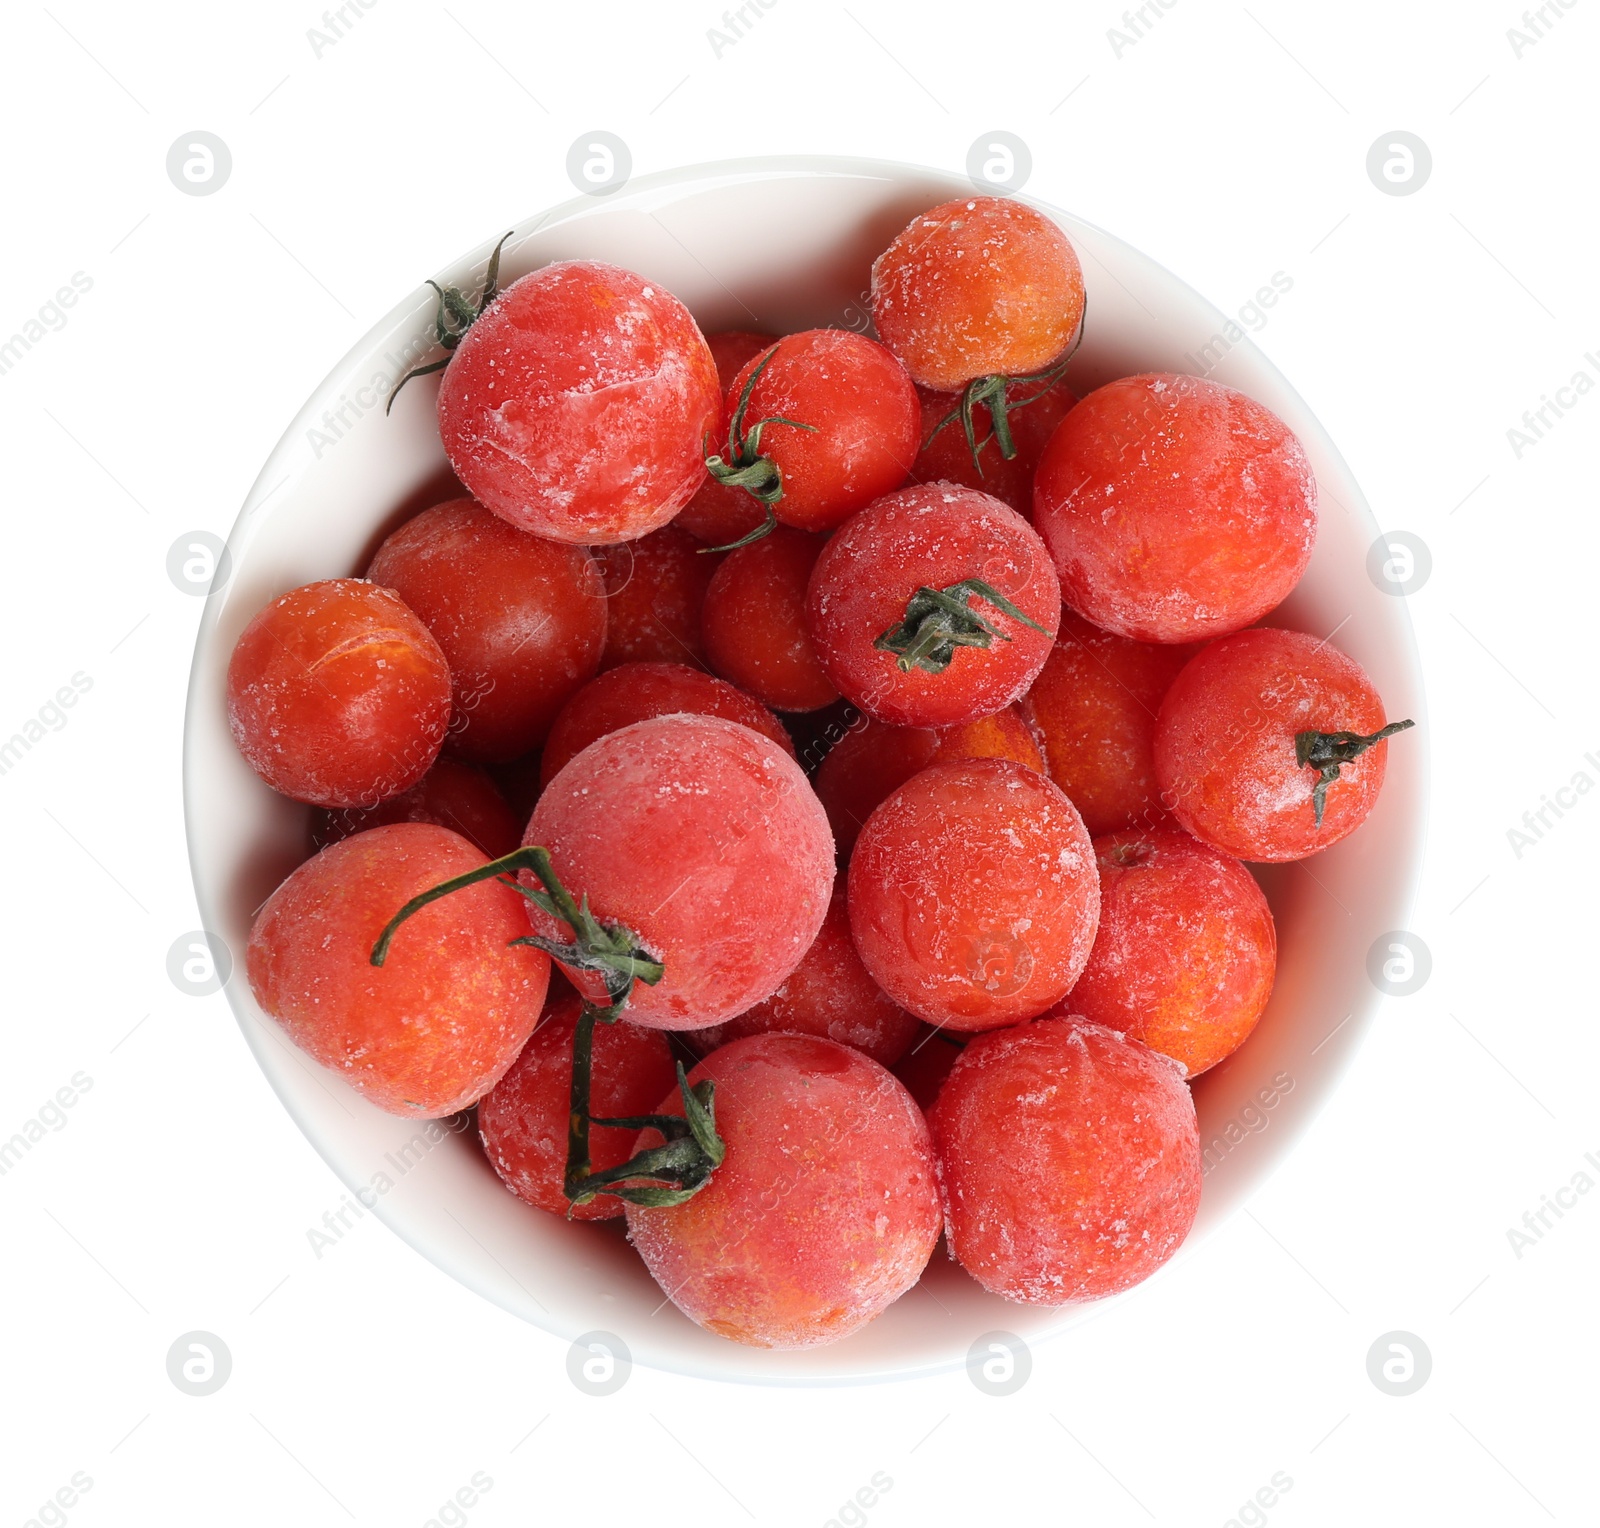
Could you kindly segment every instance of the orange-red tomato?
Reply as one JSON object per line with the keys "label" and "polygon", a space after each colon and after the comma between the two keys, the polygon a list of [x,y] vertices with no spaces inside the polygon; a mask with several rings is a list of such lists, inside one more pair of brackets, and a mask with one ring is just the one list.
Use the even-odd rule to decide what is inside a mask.
{"label": "orange-red tomato", "polygon": [[600,665],[602,670],[633,662],[687,663],[704,666],[705,653],[701,633],[701,607],[719,559],[703,554],[703,546],[676,521],[636,541],[594,550],[604,580],[608,619],[605,646]]}
{"label": "orange-red tomato", "polygon": [[397,931],[382,967],[370,964],[372,949],[392,916],[411,898],[439,883],[488,863],[481,851],[449,829],[421,822],[373,828],[328,847],[294,871],[263,905],[251,928],[246,963],[250,987],[263,1011],[278,1022],[293,1042],[388,1113],[434,1119],[459,1111],[487,1093],[509,1067],[534,1029],[546,992],[551,962],[540,949],[511,943],[527,933],[526,903],[514,889],[491,880],[425,906]]}
{"label": "orange-red tomato", "polygon": [[973,410],[975,436],[980,443],[976,462],[959,417],[952,419],[961,395],[918,388],[922,419],[921,447],[910,477],[917,483],[949,482],[987,492],[1026,517],[1032,517],[1034,474],[1050,437],[1077,399],[1063,381],[1047,386],[1041,383],[1019,386],[1008,401],[1008,419],[1017,454],[1006,460],[993,436],[989,406],[977,402]]}
{"label": "orange-red tomato", "polygon": [[514,851],[520,840],[522,821],[514,813],[494,781],[484,769],[441,757],[416,786],[369,809],[346,808],[318,811],[313,827],[313,842],[319,849],[370,828],[403,822],[424,822],[446,827],[464,836],[492,860]]}
{"label": "orange-red tomato", "polygon": [[228,716],[233,738],[249,765],[273,788],[297,800],[325,807],[369,807],[411,788],[428,772],[443,743],[450,714],[451,675],[441,646],[414,612],[392,591],[358,579],[333,579],[305,585],[279,597],[255,616],[241,635],[230,660],[227,679]]}

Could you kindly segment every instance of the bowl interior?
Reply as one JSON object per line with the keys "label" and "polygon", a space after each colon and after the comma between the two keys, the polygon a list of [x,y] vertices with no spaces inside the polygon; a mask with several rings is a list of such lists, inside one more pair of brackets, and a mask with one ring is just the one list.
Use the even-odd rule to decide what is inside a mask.
{"label": "bowl interior", "polygon": [[[433,413],[436,377],[410,383],[386,419],[382,403],[395,378],[429,351],[433,295],[421,287],[365,336],[317,390],[266,464],[230,535],[231,578],[208,598],[195,653],[185,731],[185,799],[190,853],[203,922],[235,955],[227,992],[247,1041],[287,1109],[354,1195],[434,1263],[504,1308],[565,1338],[599,1330],[620,1335],[636,1361],[702,1376],[778,1383],[835,1383],[904,1377],[961,1364],[976,1336],[1000,1328],[1034,1340],[1063,1331],[1102,1307],[1046,1309],[1016,1305],[987,1294],[939,1252],[920,1285],[857,1336],[819,1351],[770,1354],[706,1334],[669,1304],[614,1226],[571,1225],[522,1205],[504,1190],[471,1140],[381,1113],[294,1048],[254,1004],[241,967],[253,911],[306,853],[306,809],[276,796],[243,764],[228,735],[223,688],[229,654],[245,624],[275,594],[313,579],[360,572],[378,542],[398,521],[452,492]],[[679,295],[707,331],[739,327],[778,333],[822,325],[866,328],[869,263],[914,213],[973,188],[945,173],[868,161],[806,159],[717,164],[638,180],[610,197],[580,198],[534,220],[505,246],[505,280],[557,258],[594,257],[634,269]],[[1208,1176],[1191,1247],[1237,1207],[1287,1151],[1342,1073],[1378,999],[1366,975],[1366,952],[1379,935],[1403,925],[1421,847],[1423,749],[1391,749],[1385,792],[1363,831],[1307,863],[1262,874],[1279,925],[1279,974],[1271,1005],[1249,1043],[1195,1086]],[[1229,343],[1225,317],[1164,269],[1100,230],[1050,208],[1081,253],[1089,296],[1087,333],[1069,379],[1078,391],[1143,370],[1203,371],[1254,396],[1281,415],[1304,441],[1319,483],[1322,521],[1308,574],[1271,622],[1328,636],[1370,672],[1393,716],[1422,716],[1421,686],[1404,602],[1378,591],[1364,569],[1377,528],[1351,475],[1303,402],[1245,337]],[[491,245],[486,243],[439,277],[475,290]]]}

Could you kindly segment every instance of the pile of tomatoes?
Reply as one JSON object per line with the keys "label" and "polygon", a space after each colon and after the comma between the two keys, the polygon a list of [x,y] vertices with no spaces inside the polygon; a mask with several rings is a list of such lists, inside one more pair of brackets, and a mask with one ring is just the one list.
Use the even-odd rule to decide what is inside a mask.
{"label": "pile of tomatoes", "polygon": [[671,1300],[705,1329],[754,1345],[804,1348],[851,1334],[915,1284],[939,1241],[989,1291],[1044,1305],[1103,1298],[1152,1274],[1184,1240],[1198,1205],[1202,1166],[1189,1082],[1244,1043],[1270,998],[1277,955],[1273,917],[1245,862],[1299,859],[1353,832],[1375,805],[1392,725],[1363,670],[1324,640],[1261,624],[1305,571],[1316,533],[1316,489],[1301,443],[1269,409],[1211,379],[1134,375],[1075,398],[1066,377],[1086,312],[1078,257],[1056,223],[1016,199],[973,197],[917,216],[872,267],[874,338],[842,330],[704,336],[679,300],[641,275],[589,260],[555,262],[498,289],[498,251],[480,297],[441,295],[438,428],[462,491],[389,534],[363,574],[291,589],[254,617],[232,655],[226,700],[238,748],[268,786],[316,809],[315,852],[265,902],[251,930],[246,971],[257,1001],[294,1042],[385,1111],[426,1119],[475,1108],[483,1149],[510,1191],[538,1211],[582,1221],[615,1218]]}

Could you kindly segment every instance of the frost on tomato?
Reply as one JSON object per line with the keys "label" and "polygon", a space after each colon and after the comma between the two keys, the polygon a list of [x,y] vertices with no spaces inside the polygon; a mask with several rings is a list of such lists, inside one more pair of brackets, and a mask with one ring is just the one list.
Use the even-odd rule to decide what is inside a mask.
{"label": "frost on tomato", "polygon": [[752,1034],[783,1032],[819,1035],[853,1047],[888,1067],[902,1056],[922,1026],[879,988],[863,966],[850,931],[843,883],[836,885],[822,929],[798,966],[771,996],[722,1025],[694,1032],[688,1041],[701,1055]]}
{"label": "frost on tomato", "polygon": [[597,567],[587,550],[522,532],[468,498],[434,505],[397,529],[382,543],[367,572],[370,579],[395,590],[429,627],[449,662],[454,697],[448,747],[453,754],[478,762],[506,762],[541,744],[560,705],[596,673],[606,641],[608,604]]}
{"label": "frost on tomato", "polygon": [[[479,1105],[480,1134],[491,1164],[514,1195],[541,1210],[581,1220],[616,1218],[622,1215],[622,1200],[604,1193],[582,1204],[570,1204],[563,1189],[567,1164],[573,1037],[583,1002],[569,991],[550,1002],[536,1030],[510,1068]],[[652,1113],[660,1099],[675,1087],[675,1064],[667,1038],[663,1033],[620,1020],[596,1025],[593,1033],[590,1114],[607,1119]],[[592,1172],[618,1167],[630,1158],[637,1132],[628,1128],[594,1124],[588,1137]]]}
{"label": "frost on tomato", "polygon": [[1324,641],[1300,632],[1259,628],[1210,644],[1182,670],[1162,704],[1154,740],[1155,767],[1164,802],[1187,831],[1222,851],[1250,861],[1287,861],[1316,853],[1354,832],[1375,806],[1384,778],[1388,734],[1412,726],[1409,720],[1386,725],[1383,702],[1362,667]]}
{"label": "frost on tomato", "polygon": [[601,669],[633,662],[704,663],[705,654],[701,631],[701,612],[707,588],[716,569],[717,558],[703,555],[705,548],[676,521],[636,541],[594,551],[604,580],[608,621]]}
{"label": "frost on tomato", "polygon": [[1044,764],[1034,735],[1015,706],[979,720],[942,729],[893,727],[862,717],[829,751],[817,771],[815,789],[829,817],[841,858],[847,858],[872,811],[898,787],[935,761],[965,758],[1009,758],[1042,772]]}
{"label": "frost on tomato", "polygon": [[252,924],[245,966],[254,998],[295,1044],[390,1114],[435,1119],[461,1110],[488,1091],[511,1064],[536,1024],[549,979],[550,959],[539,949],[510,943],[528,931],[524,899],[511,888],[491,880],[427,906],[396,933],[383,967],[371,965],[372,947],[396,910],[424,889],[488,863],[486,856],[460,835],[432,824],[402,823],[372,829],[332,845],[301,866],[268,899]]}
{"label": "frost on tomato", "polygon": [[703,441],[716,427],[721,401],[713,357],[688,310],[660,285],[613,265],[573,259],[546,266],[511,284],[466,331],[445,371],[437,402],[441,437],[455,474],[474,497],[521,529],[564,542],[602,544],[635,539],[665,524],[686,504],[704,476]]}
{"label": "frost on tomato", "polygon": [[721,679],[677,663],[629,663],[603,672],[571,698],[557,718],[541,757],[541,777],[546,785],[576,754],[601,737],[639,721],[679,713],[722,717],[763,734],[793,758],[794,745],[780,722],[762,703]]}
{"label": "frost on tomato", "polygon": [[[834,880],[834,850],[824,811],[792,756],[764,735],[719,717],[676,714],[639,722],[597,739],[568,763],[540,795],[523,843],[548,848],[555,873],[574,898],[587,897],[596,919],[627,928],[666,971],[657,986],[636,985],[625,1012],[634,1022],[664,1029],[696,1029],[720,1023],[772,994],[799,963],[822,926]],[[565,943],[572,937],[568,925],[529,903],[535,933]],[[568,968],[567,975],[591,1001],[607,1001],[595,973]]]}
{"label": "frost on tomato", "polygon": [[313,842],[318,849],[374,827],[404,822],[424,822],[446,827],[462,835],[493,860],[516,849],[526,815],[517,817],[486,770],[441,757],[416,786],[369,809],[348,808],[318,812],[313,827]]}
{"label": "frost on tomato", "polygon": [[868,972],[893,999],[920,1018],[957,1030],[984,1030],[1040,1015],[1069,991],[1089,957],[1099,916],[1098,878],[1090,840],[1073,805],[1048,778],[1012,760],[980,759],[935,764],[909,780],[873,813],[855,846],[848,874],[849,914],[855,943]]}
{"label": "frost on tomato", "polygon": [[332,579],[305,585],[279,597],[255,616],[241,635],[231,657],[227,677],[228,718],[234,741],[251,768],[273,788],[296,800],[327,807],[370,807],[413,786],[427,773],[443,744],[450,715],[451,676],[440,645],[413,611],[392,591],[358,579]]}
{"label": "frost on tomato", "polygon": [[1051,1305],[1102,1298],[1140,1283],[1170,1258],[1185,1238],[1197,1212],[1202,1175],[1195,1107],[1177,1065],[1141,1044],[1099,1026],[1052,1018],[976,1037],[956,1061],[930,1113],[951,1250],[958,1261],[986,1289],[1018,1302]]}
{"label": "frost on tomato", "polygon": [[1196,649],[1188,645],[1167,645],[1138,642],[1098,629],[1068,609],[1063,612],[1055,647],[1021,705],[1038,737],[1049,774],[1074,802],[1092,836],[1136,824],[1153,824],[1162,817],[1152,754],[1156,715],[1169,686]]}
{"label": "frost on tomato", "polygon": [[1101,905],[1099,928],[1087,966],[1060,1009],[1138,1040],[1178,1062],[1191,1078],[1217,1064],[1244,1042],[1262,1014],[1272,991],[1276,961],[1275,925],[1266,899],[1243,864],[1176,829],[1129,830],[1094,840],[1100,875]]}
{"label": "frost on tomato", "polygon": [[[705,1058],[690,1075],[691,1083],[713,1078],[717,1127],[726,1144],[725,1160],[695,1197],[671,1208],[626,1207],[629,1237],[662,1289],[684,1313],[704,1328],[735,1341],[766,1348],[801,1349],[839,1340],[863,1326],[917,1282],[937,1242],[940,1217],[928,1128],[913,1098],[889,1072],[866,1056],[829,1040],[793,1034],[763,1034],[736,1041]],[[656,1112],[681,1114],[681,1101],[674,1091]],[[660,1143],[656,1131],[640,1133],[639,1149]]]}
{"label": "frost on tomato", "polygon": [[1069,240],[1051,218],[1010,197],[975,196],[946,202],[916,217],[875,261],[872,271],[872,310],[878,333],[921,386],[951,392],[982,376],[1033,374],[1051,365],[1065,352],[1083,317],[1085,297],[1081,267]]}
{"label": "frost on tomato", "polygon": [[1282,419],[1246,395],[1207,379],[1156,372],[1115,381],[1088,394],[1066,416],[1045,450],[1035,478],[1034,522],[1054,557],[1066,603],[1098,627],[1145,642],[1180,643],[1221,636],[1251,624],[1279,604],[1296,585],[1310,558],[1317,527],[1316,487],[1304,448]]}
{"label": "frost on tomato", "polygon": [[975,721],[1012,704],[1028,687],[1047,659],[1061,614],[1059,585],[1048,552],[1026,520],[987,494],[947,484],[906,488],[884,496],[853,517],[830,538],[816,562],[806,599],[807,620],[821,666],[836,688],[871,717],[900,726],[942,727]]}

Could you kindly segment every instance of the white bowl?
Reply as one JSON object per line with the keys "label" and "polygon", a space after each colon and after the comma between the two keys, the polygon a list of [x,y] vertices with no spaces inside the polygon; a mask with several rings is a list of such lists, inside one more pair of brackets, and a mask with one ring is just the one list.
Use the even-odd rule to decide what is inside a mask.
{"label": "white bowl", "polygon": [[[437,378],[411,382],[385,418],[382,399],[397,372],[426,351],[435,300],[419,287],[357,344],[300,411],[262,471],[230,535],[231,578],[206,601],[191,677],[185,740],[185,798],[189,848],[203,922],[235,955],[227,992],[248,1043],[291,1114],[346,1185],[413,1247],[487,1299],[565,1339],[599,1330],[620,1335],[636,1361],[699,1376],[791,1384],[861,1382],[910,1376],[960,1365],[978,1335],[1001,1329],[1033,1340],[1068,1329],[1102,1307],[1026,1308],[985,1293],[940,1252],[919,1286],[854,1338],[817,1351],[777,1353],[743,1347],[702,1331],[675,1310],[614,1227],[569,1224],[520,1204],[502,1187],[474,1142],[383,1114],[292,1047],[253,1001],[241,967],[253,910],[305,855],[307,810],[272,793],[247,767],[229,739],[223,691],[228,658],[244,625],[273,595],[311,580],[358,572],[391,527],[449,492],[433,407]],[[610,197],[581,197],[535,219],[506,245],[502,268],[507,281],[556,258],[592,257],[634,269],[678,294],[708,332],[732,327],[782,332],[828,324],[865,328],[869,263],[915,212],[974,189],[962,177],[891,163],[850,159],[776,158],[712,164],[638,179]],[[1421,854],[1426,728],[1389,751],[1387,784],[1375,813],[1356,835],[1308,863],[1263,875],[1279,925],[1279,968],[1273,1002],[1249,1043],[1194,1087],[1208,1167],[1199,1219],[1185,1252],[1232,1214],[1290,1149],[1345,1070],[1379,1000],[1367,974],[1367,951],[1380,936],[1404,925]],[[1272,622],[1328,635],[1372,675],[1391,717],[1423,717],[1420,677],[1405,603],[1378,590],[1365,568],[1378,529],[1339,454],[1295,392],[1246,338],[1234,343],[1210,373],[1273,408],[1304,441],[1320,485],[1321,527],[1309,572]],[[1101,230],[1051,209],[1082,255],[1089,296],[1087,334],[1069,380],[1078,391],[1147,369],[1186,371],[1226,318],[1164,269]],[[438,278],[476,291],[492,239]]]}

